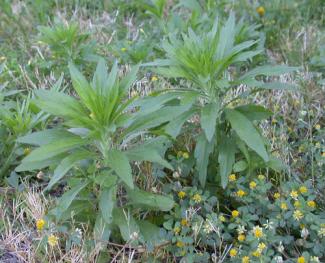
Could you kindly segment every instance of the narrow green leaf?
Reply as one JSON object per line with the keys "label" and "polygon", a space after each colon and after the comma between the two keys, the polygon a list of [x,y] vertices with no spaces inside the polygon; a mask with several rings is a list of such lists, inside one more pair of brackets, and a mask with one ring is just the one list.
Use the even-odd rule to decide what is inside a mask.
{"label": "narrow green leaf", "polygon": [[262,106],[258,105],[250,104],[246,104],[248,105],[244,105],[236,107],[235,110],[238,111],[247,117],[250,121],[257,120],[263,120],[268,118],[272,116],[272,112]]}
{"label": "narrow green leaf", "polygon": [[74,200],[81,190],[87,186],[89,182],[87,181],[85,182],[81,182],[63,194],[59,200],[58,201],[58,207],[61,212],[63,212],[68,209],[72,202]]}
{"label": "narrow green leaf", "polygon": [[136,206],[140,206],[142,208],[164,211],[168,211],[172,209],[174,205],[174,203],[173,199],[167,196],[160,195],[151,193],[137,189],[128,192],[129,203]]}
{"label": "narrow green leaf", "polygon": [[238,111],[231,109],[226,109],[225,111],[227,120],[229,121],[232,127],[236,132],[237,134],[247,145],[249,147],[262,157],[263,160],[267,162],[269,159],[268,155],[265,148],[263,140],[260,135],[259,133],[249,119],[244,115]]}
{"label": "narrow green leaf", "polygon": [[219,166],[221,181],[221,187],[226,188],[228,181],[228,176],[231,174],[232,170],[235,160],[235,152],[236,148],[235,147],[235,142],[230,138],[227,137],[223,138],[220,145],[219,146],[219,154],[218,158]]}
{"label": "narrow green leaf", "polygon": [[110,224],[112,221],[112,213],[114,206],[115,208],[116,196],[116,186],[110,186],[112,187],[107,187],[103,189],[102,190],[100,197],[99,203],[99,207],[101,211],[102,217],[107,224]]}
{"label": "narrow green leaf", "polygon": [[128,158],[127,159],[126,154],[118,150],[113,149],[108,152],[107,161],[109,165],[116,173],[125,184],[132,189],[134,188],[132,174],[131,166],[130,166]]}
{"label": "narrow green leaf", "polygon": [[140,233],[140,231],[139,227],[136,222],[131,213],[126,210],[124,210],[120,208],[116,208],[114,209],[113,210],[113,223],[115,224],[119,227],[122,237],[125,241],[129,241],[131,237],[131,234],[136,233]]}
{"label": "narrow green leaf", "polygon": [[43,145],[33,151],[26,157],[22,160],[22,163],[33,162],[35,162],[45,160],[55,156],[59,154],[64,153],[72,149],[83,145],[87,143],[87,141],[77,136],[73,137],[75,138],[64,138],[50,143],[45,145]]}
{"label": "narrow green leaf", "polygon": [[207,169],[209,161],[209,157],[212,152],[214,148],[214,144],[208,142],[204,134],[202,134],[198,137],[197,142],[194,153],[196,160],[196,168],[199,174],[199,180],[202,186],[204,187],[206,182],[207,173]]}
{"label": "narrow green leaf", "polygon": [[215,102],[213,102],[204,106],[201,111],[201,126],[205,133],[206,137],[207,138],[210,143],[215,133],[216,123],[218,117],[218,113],[219,107]]}
{"label": "narrow green leaf", "polygon": [[83,150],[74,153],[70,155],[63,159],[59,165],[58,165],[54,171],[53,178],[52,176],[48,185],[45,190],[50,190],[55,184],[61,180],[64,176],[76,163],[80,161],[88,158],[91,157],[91,153],[87,151]]}

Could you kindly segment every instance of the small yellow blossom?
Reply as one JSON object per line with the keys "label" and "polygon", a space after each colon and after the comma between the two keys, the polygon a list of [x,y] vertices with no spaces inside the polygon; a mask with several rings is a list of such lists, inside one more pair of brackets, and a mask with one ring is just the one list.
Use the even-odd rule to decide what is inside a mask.
{"label": "small yellow blossom", "polygon": [[293,190],[292,190],[290,194],[290,195],[293,199],[297,199],[298,196],[298,192]]}
{"label": "small yellow blossom", "polygon": [[127,50],[127,48],[123,47],[121,49],[122,52],[126,52]]}
{"label": "small yellow blossom", "polygon": [[297,259],[297,263],[305,263],[306,261],[304,257],[302,256],[301,256]]}
{"label": "small yellow blossom", "polygon": [[181,199],[185,198],[186,194],[184,191],[180,191],[179,193],[178,191],[178,197]]}
{"label": "small yellow blossom", "polygon": [[321,128],[320,124],[316,124],[315,127],[315,129],[319,130]]}
{"label": "small yellow blossom", "polygon": [[241,189],[237,191],[236,195],[239,197],[244,197],[242,196],[246,195],[246,192]]}
{"label": "small yellow blossom", "polygon": [[219,219],[221,222],[225,222],[226,220],[226,219],[222,214],[221,216],[220,214]]}
{"label": "small yellow blossom", "polygon": [[240,213],[238,212],[240,211],[234,210],[232,212],[232,217],[234,218],[238,217]]}
{"label": "small yellow blossom", "polygon": [[158,77],[156,76],[152,76],[151,81],[153,81],[153,82],[158,80]]}
{"label": "small yellow blossom", "polygon": [[237,179],[235,174],[231,174],[230,176],[229,174],[229,181],[232,182],[236,181],[236,179]]}
{"label": "small yellow blossom", "polygon": [[183,247],[184,247],[184,243],[181,241],[177,241],[176,246],[180,248]]}
{"label": "small yellow blossom", "polygon": [[261,174],[259,176],[258,174],[258,179],[262,181],[265,180],[265,176]]}
{"label": "small yellow blossom", "polygon": [[251,181],[249,184],[250,189],[255,189],[257,185],[255,181]]}
{"label": "small yellow blossom", "polygon": [[42,230],[43,230],[45,224],[45,220],[41,219],[40,219],[36,221],[36,226],[37,230],[41,231]]}
{"label": "small yellow blossom", "polygon": [[180,227],[175,227],[174,230],[173,230],[175,234],[179,234],[181,230]]}
{"label": "small yellow blossom", "polygon": [[0,58],[0,62],[6,60],[6,57],[2,56]]}
{"label": "small yellow blossom", "polygon": [[26,156],[30,154],[31,150],[28,146],[27,148],[24,148],[24,155]]}
{"label": "small yellow blossom", "polygon": [[256,12],[260,15],[258,16],[262,16],[261,17],[265,15],[265,8],[263,6],[259,6],[256,10]]}
{"label": "small yellow blossom", "polygon": [[230,257],[236,257],[238,252],[237,249],[233,248],[232,248],[229,253],[230,255]]}
{"label": "small yellow blossom", "polygon": [[251,254],[255,257],[261,257],[261,253],[257,250],[255,251]]}
{"label": "small yellow blossom", "polygon": [[273,118],[271,122],[273,123],[271,124],[276,124],[277,122],[277,120]]}
{"label": "small yellow blossom", "polygon": [[257,250],[262,253],[265,248],[267,247],[265,243],[261,242],[263,243],[259,243],[258,246]]}
{"label": "small yellow blossom", "polygon": [[54,245],[55,247],[58,243],[58,237],[54,236],[56,235],[51,234],[48,238],[48,244],[53,247]]}
{"label": "small yellow blossom", "polygon": [[316,142],[315,145],[316,148],[320,148],[321,146],[320,142]]}
{"label": "small yellow blossom", "polygon": [[249,263],[250,262],[250,258],[248,256],[244,256],[242,259],[242,263]]}
{"label": "small yellow blossom", "polygon": [[287,210],[288,208],[287,203],[283,202],[282,202],[280,206],[281,209],[283,210]]}
{"label": "small yellow blossom", "polygon": [[187,220],[186,219],[182,219],[181,221],[181,225],[184,226],[188,226],[189,224]]}
{"label": "small yellow blossom", "polygon": [[294,219],[297,221],[298,221],[303,218],[304,215],[303,214],[300,210],[295,210],[293,214]]}
{"label": "small yellow blossom", "polygon": [[301,204],[297,199],[294,203],[294,206],[297,208],[301,206]]}
{"label": "small yellow blossom", "polygon": [[323,152],[322,153],[322,157],[325,157],[325,151]]}
{"label": "small yellow blossom", "polygon": [[182,156],[183,156],[184,159],[188,159],[189,157],[189,153],[187,152],[183,152]]}
{"label": "small yellow blossom", "polygon": [[246,237],[244,234],[240,234],[239,236],[238,234],[238,241],[242,242],[245,241]]}
{"label": "small yellow blossom", "polygon": [[307,202],[307,205],[312,208],[315,208],[316,206],[316,202],[312,200],[311,200]]}
{"label": "small yellow blossom", "polygon": [[281,197],[281,194],[279,192],[275,192],[277,193],[274,193],[273,197],[275,198],[273,199],[277,199]]}
{"label": "small yellow blossom", "polygon": [[304,194],[308,192],[308,190],[306,186],[301,186],[299,189],[300,193]]}
{"label": "small yellow blossom", "polygon": [[256,238],[261,238],[263,235],[263,229],[259,226],[255,226],[253,229],[253,233]]}
{"label": "small yellow blossom", "polygon": [[202,201],[202,198],[200,194],[196,194],[191,198],[196,202],[194,203],[198,203]]}

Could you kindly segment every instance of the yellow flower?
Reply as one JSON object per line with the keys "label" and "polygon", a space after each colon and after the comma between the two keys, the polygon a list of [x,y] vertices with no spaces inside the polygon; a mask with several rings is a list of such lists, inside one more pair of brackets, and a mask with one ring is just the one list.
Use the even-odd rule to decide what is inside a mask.
{"label": "yellow flower", "polygon": [[31,149],[28,147],[24,149],[24,154],[26,157],[29,153],[30,155]]}
{"label": "yellow flower", "polygon": [[246,193],[246,192],[241,189],[236,192],[238,193],[236,193],[238,197],[242,197],[247,194]]}
{"label": "yellow flower", "polygon": [[302,193],[303,194],[308,192],[308,190],[306,186],[301,186],[299,189],[300,193]]}
{"label": "yellow flower", "polygon": [[202,201],[202,198],[200,194],[196,194],[191,198],[196,202],[194,203],[198,203]]}
{"label": "yellow flower", "polygon": [[54,246],[58,244],[58,237],[54,236],[56,235],[51,234],[48,238],[48,244],[53,247]]}
{"label": "yellow flower", "polygon": [[259,176],[258,174],[258,179],[262,181],[263,180],[265,180],[265,176],[261,174]]}
{"label": "yellow flower", "polygon": [[222,214],[221,216],[220,214],[219,219],[221,222],[225,222],[226,220],[226,219]]}
{"label": "yellow flower", "polygon": [[262,253],[262,251],[266,248],[266,244],[262,242],[263,243],[259,243],[258,247],[258,251]]}
{"label": "yellow flower", "polygon": [[257,226],[256,225],[253,229],[253,233],[256,238],[261,238],[263,235],[263,229],[261,227]]}
{"label": "yellow flower", "polygon": [[272,124],[276,124],[277,122],[277,120],[273,118],[272,120]]}
{"label": "yellow flower", "polygon": [[182,219],[181,221],[181,225],[184,226],[188,226],[189,224],[187,220],[186,219]]}
{"label": "yellow flower", "polygon": [[248,256],[244,256],[242,259],[242,263],[249,263],[250,262],[250,258]]}
{"label": "yellow flower", "polygon": [[325,157],[325,152],[323,152],[322,155],[322,157]]}
{"label": "yellow flower", "polygon": [[294,219],[297,221],[298,221],[303,218],[304,215],[303,214],[300,210],[295,210],[293,214]]}
{"label": "yellow flower", "polygon": [[122,52],[126,52],[127,50],[128,49],[124,47],[122,48],[121,49]]}
{"label": "yellow flower", "polygon": [[281,197],[281,194],[277,192],[276,193],[275,192],[273,196],[276,200],[277,199]]}
{"label": "yellow flower", "polygon": [[260,257],[261,255],[261,253],[257,250],[255,251],[251,254],[255,257]]}
{"label": "yellow flower", "polygon": [[257,185],[255,181],[251,181],[249,184],[250,189],[255,189]]}
{"label": "yellow flower", "polygon": [[287,203],[283,202],[282,202],[280,206],[281,209],[283,210],[287,210],[288,208]]}
{"label": "yellow flower", "polygon": [[316,124],[315,127],[315,129],[319,130],[321,128],[320,124]]}
{"label": "yellow flower", "polygon": [[232,182],[236,181],[236,175],[235,174],[231,174],[230,176],[229,174],[229,181]]}
{"label": "yellow flower", "polygon": [[315,208],[316,206],[316,202],[312,200],[311,200],[307,202],[307,205],[312,208]]}
{"label": "yellow flower", "polygon": [[189,157],[189,153],[187,152],[183,152],[183,155],[182,155],[184,159],[188,159]]}
{"label": "yellow flower", "polygon": [[244,234],[240,234],[239,236],[238,234],[238,241],[242,242],[245,241],[246,237]]}
{"label": "yellow flower", "polygon": [[175,227],[174,230],[173,230],[175,234],[179,234],[181,230],[180,227]]}
{"label": "yellow flower", "polygon": [[178,196],[181,200],[182,199],[186,196],[186,193],[183,191],[179,191],[181,192],[178,192]]}
{"label": "yellow flower", "polygon": [[229,253],[230,255],[230,257],[236,257],[238,252],[237,249],[233,248],[232,248]]}
{"label": "yellow flower", "polygon": [[158,80],[157,76],[152,76],[151,81],[153,81],[153,82]]}
{"label": "yellow flower", "polygon": [[293,190],[292,190],[290,194],[290,195],[293,199],[297,199],[298,196],[298,192]]}
{"label": "yellow flower", "polygon": [[304,257],[302,256],[297,259],[297,263],[305,263],[306,261]]}
{"label": "yellow flower", "polygon": [[263,6],[259,6],[256,10],[256,12],[260,15],[258,16],[262,16],[261,17],[265,15],[265,8]]}
{"label": "yellow flower", "polygon": [[41,231],[42,230],[43,230],[45,224],[45,220],[41,219],[40,219],[36,221],[36,226],[37,230]]}
{"label": "yellow flower", "polygon": [[238,217],[240,213],[238,212],[240,211],[234,210],[232,212],[232,217],[234,218]]}
{"label": "yellow flower", "polygon": [[92,111],[89,115],[90,118],[93,119],[95,118],[95,116],[93,112]]}
{"label": "yellow flower", "polygon": [[180,248],[183,247],[184,247],[184,243],[181,241],[177,241],[176,246]]}
{"label": "yellow flower", "polygon": [[301,204],[297,199],[294,203],[294,206],[297,208],[301,206]]}

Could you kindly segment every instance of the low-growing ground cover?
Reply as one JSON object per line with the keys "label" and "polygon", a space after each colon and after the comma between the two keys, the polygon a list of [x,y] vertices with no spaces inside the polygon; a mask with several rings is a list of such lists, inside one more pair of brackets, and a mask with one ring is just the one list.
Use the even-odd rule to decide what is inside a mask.
{"label": "low-growing ground cover", "polygon": [[324,11],[325,5],[322,0],[254,1],[167,0],[111,1],[18,1],[2,0],[0,7],[0,262],[298,262],[325,262],[325,215],[324,211],[325,163]]}

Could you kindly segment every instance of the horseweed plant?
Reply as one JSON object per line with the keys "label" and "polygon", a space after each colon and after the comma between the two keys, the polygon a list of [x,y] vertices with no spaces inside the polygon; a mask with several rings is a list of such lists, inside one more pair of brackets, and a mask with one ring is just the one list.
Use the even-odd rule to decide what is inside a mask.
{"label": "horseweed plant", "polygon": [[[163,167],[174,169],[160,156],[158,143],[152,143],[155,138],[146,140],[144,145],[132,143],[138,140],[140,135],[145,138],[144,134],[149,133],[151,129],[173,118],[174,108],[164,107],[163,102],[154,105],[149,99],[140,99],[136,97],[129,99],[125,98],[131,85],[135,80],[138,68],[134,67],[127,76],[119,81],[117,63],[113,66],[111,72],[107,75],[107,67],[101,58],[91,83],[90,84],[72,63],[69,66],[73,87],[79,99],[56,90],[37,90],[35,101],[41,110],[63,119],[61,127],[35,132],[19,138],[17,142],[38,146],[21,163],[16,169],[17,172],[36,170],[48,167],[54,171],[45,190],[49,191],[59,184],[66,185],[67,190],[58,201],[57,207],[48,214],[58,221],[68,220],[72,213],[84,221],[93,222],[96,239],[107,240],[113,227],[118,226],[124,240],[129,242],[131,233],[140,233],[160,230],[146,221],[138,221],[132,217],[131,207],[143,208],[154,210],[168,211],[173,207],[174,203],[170,197],[151,193],[138,189],[135,184],[132,176],[131,161],[147,161],[154,162]],[[146,235],[152,237],[153,233]],[[166,114],[161,115],[164,110]]]}
{"label": "horseweed plant", "polygon": [[[189,117],[196,113],[200,115],[200,124],[203,132],[199,133],[196,139],[196,146],[194,154],[196,159],[196,168],[201,185],[205,186],[208,172],[209,158],[215,156],[218,160],[219,176],[210,178],[212,182],[219,181],[224,188],[227,184],[228,176],[232,171],[236,160],[240,161],[241,172],[247,170],[249,175],[255,169],[266,164],[272,168],[278,168],[280,163],[268,155],[264,140],[255,126],[254,121],[262,120],[270,116],[271,112],[261,106],[252,104],[242,105],[235,108],[230,107],[233,102],[261,89],[291,88],[282,83],[274,82],[264,82],[262,76],[271,76],[293,71],[294,68],[283,66],[263,66],[249,69],[247,61],[251,60],[264,50],[257,46],[259,40],[245,39],[235,23],[235,17],[232,13],[222,27],[217,19],[209,32],[202,31],[196,34],[190,27],[187,34],[182,34],[180,38],[172,34],[162,45],[168,59],[157,60],[144,66],[158,66],[157,72],[167,77],[185,79],[189,84],[186,88],[177,90],[190,94],[191,99],[187,99],[192,105],[187,111]],[[247,90],[229,102],[230,92],[239,88],[239,86],[245,86]],[[187,118],[180,118],[172,122],[184,123]],[[246,159],[241,161],[239,151]],[[247,72],[242,73],[245,67]],[[215,174],[211,171],[210,175]]]}

